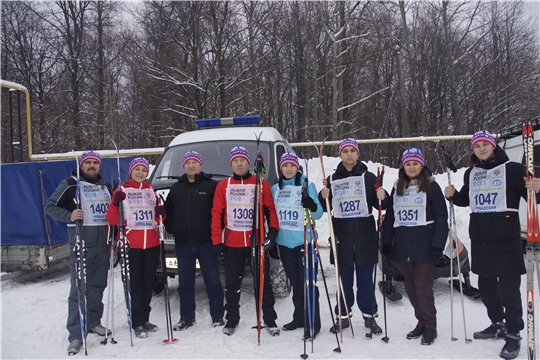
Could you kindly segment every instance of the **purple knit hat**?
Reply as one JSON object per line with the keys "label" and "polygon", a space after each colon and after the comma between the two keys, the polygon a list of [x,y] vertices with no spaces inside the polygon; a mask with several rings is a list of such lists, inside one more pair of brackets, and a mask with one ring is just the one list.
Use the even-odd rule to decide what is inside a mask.
{"label": "purple knit hat", "polygon": [[149,172],[149,165],[148,161],[144,158],[143,157],[139,157],[132,160],[129,167],[129,173],[131,176],[131,173],[136,167],[141,165],[144,166]]}
{"label": "purple knit hat", "polygon": [[203,166],[203,163],[201,155],[198,152],[190,150],[184,155],[183,160],[183,167],[185,166],[186,162],[190,160],[194,160],[200,163],[201,167]]}
{"label": "purple knit hat", "polygon": [[299,167],[300,169],[298,155],[293,152],[287,152],[282,155],[280,159],[279,166],[280,171],[285,164],[291,164],[295,165],[299,170]]}
{"label": "purple knit hat", "polygon": [[422,153],[419,148],[414,147],[406,149],[403,153],[401,162],[402,166],[404,166],[406,162],[413,161],[419,162],[423,167],[425,164],[424,158]]}
{"label": "purple knit hat", "polygon": [[100,154],[92,150],[90,150],[83,153],[80,159],[79,166],[83,164],[86,161],[92,159],[97,160],[101,167],[101,161]]}
{"label": "purple knit hat", "polygon": [[483,130],[476,132],[471,139],[471,148],[473,151],[475,143],[482,141],[489,142],[495,149],[497,148],[497,144],[495,140],[491,134],[486,130]]}
{"label": "purple knit hat", "polygon": [[357,152],[359,156],[360,154],[358,144],[354,138],[345,138],[340,142],[339,147],[338,156],[340,156],[342,151],[345,147],[352,146]]}
{"label": "purple knit hat", "polygon": [[241,157],[247,160],[249,165],[250,161],[249,154],[247,150],[247,149],[241,146],[235,146],[237,147],[233,147],[230,152],[230,165],[231,165],[233,160],[238,157]]}

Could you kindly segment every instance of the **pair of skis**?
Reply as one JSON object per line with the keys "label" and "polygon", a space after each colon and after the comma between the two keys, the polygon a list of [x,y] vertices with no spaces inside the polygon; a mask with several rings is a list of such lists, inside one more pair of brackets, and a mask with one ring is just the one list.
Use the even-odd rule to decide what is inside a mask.
{"label": "pair of skis", "polygon": [[[540,236],[538,216],[538,211],[536,199],[536,192],[532,189],[528,189],[527,194],[527,236],[526,255],[527,277],[527,349],[528,359],[536,359],[535,340],[534,297],[534,280],[535,264],[536,262],[538,280],[540,285]],[[527,122],[523,121],[523,127],[522,132],[524,152],[526,164],[526,175],[527,181],[535,177],[534,159],[534,131],[530,120]]]}
{"label": "pair of skis", "polygon": [[256,325],[258,337],[258,345],[260,345],[260,339],[262,324],[262,311],[264,284],[265,266],[265,234],[264,223],[263,200],[263,175],[266,171],[262,154],[260,151],[260,141],[261,133],[256,135],[257,149],[257,155],[255,163],[255,175],[256,179],[255,190],[253,218],[253,223],[251,235],[251,268],[252,272],[255,296],[257,324]]}
{"label": "pair of skis", "polygon": [[[118,228],[120,239],[118,245],[120,255],[121,277],[123,283],[126,308],[126,313],[129,331],[130,331],[130,338],[131,346],[133,346],[132,327],[132,314],[131,299],[130,278],[129,255],[129,242],[126,236],[126,231],[124,221],[124,214],[122,202],[119,203],[119,221]],[[117,155],[118,183],[118,191],[121,191],[121,180],[120,163],[119,150],[115,142],[111,140],[115,146]]]}
{"label": "pair of skis", "polygon": [[[306,251],[306,243],[304,246],[304,254],[314,252],[310,255],[315,259],[314,264],[319,264],[325,290],[333,327],[335,327],[335,321],[332,308],[327,284],[318,243],[317,234],[315,230],[315,223],[310,209],[304,209],[305,222],[304,226],[305,236],[305,244],[306,242],[306,230],[312,237],[311,248]],[[313,275],[313,279],[312,283],[313,287],[313,298],[311,308],[315,310],[315,284],[316,280],[315,273],[315,266],[312,271]],[[309,185],[308,166],[308,161],[304,158],[306,173],[306,180],[304,185],[307,191]],[[338,337],[337,332],[333,334],[336,336],[337,347],[332,351],[341,353],[341,349]],[[309,284],[308,280],[305,281],[306,287],[304,290],[305,296],[305,309],[309,302],[306,298]],[[305,360],[308,356],[306,353],[306,338],[304,338],[304,353],[300,355]],[[312,322],[313,326],[310,328],[310,332],[312,344],[312,353],[313,351],[313,341],[314,333],[311,332],[314,325],[314,316]],[[310,315],[309,311],[305,310],[305,315]],[[306,275],[310,273],[309,269],[305,270]],[[309,279],[307,275],[305,279]]]}
{"label": "pair of skis", "polygon": [[[301,356],[304,360],[308,357],[306,349],[308,338],[306,335],[309,333],[309,338],[311,341],[311,351],[313,354],[315,332],[314,332],[316,308],[316,268],[318,261],[314,246],[315,238],[314,222],[311,213],[310,209],[303,208],[304,222],[304,253],[303,257],[304,273],[304,335],[303,339],[304,347],[304,352]],[[309,196],[308,191],[308,169],[307,160],[304,159],[305,165],[306,177],[302,187],[302,197]]]}
{"label": "pair of skis", "polygon": [[[88,355],[87,350],[87,325],[88,313],[86,293],[86,276],[87,272],[86,263],[86,247],[84,237],[81,236],[82,224],[82,220],[75,220],[75,244],[73,250],[76,259],[75,264],[76,278],[76,282],[78,297],[78,307],[81,331],[82,339],[85,355]],[[80,170],[79,159],[75,153],[77,177],[76,196],[75,200],[77,209],[80,209],[81,204],[80,183]]]}
{"label": "pair of skis", "polygon": [[[458,279],[463,322],[465,343],[470,343],[472,340],[467,337],[466,322],[463,297],[463,286],[459,250],[462,245],[457,235],[457,228],[453,200],[449,199],[449,231],[451,255],[450,256],[450,276],[451,280],[450,293],[451,327],[451,341],[457,341],[458,339],[454,337],[453,326],[453,306],[454,272],[453,268],[454,258],[457,258],[458,275]],[[457,168],[453,163],[450,153],[442,147],[447,169],[448,185],[451,185],[451,172],[456,172]]]}
{"label": "pair of skis", "polygon": [[[383,228],[382,205],[382,201],[378,198],[378,220],[377,220],[379,239],[379,248],[383,247],[382,246],[382,234]],[[381,168],[377,167],[377,174],[375,184],[375,191],[382,187],[383,183],[384,173],[385,173],[384,166]],[[383,293],[383,302],[385,329],[385,336],[380,339],[388,344],[389,339],[387,335],[386,304],[386,297]],[[372,313],[374,313],[375,299],[375,294],[377,281],[376,280],[377,270],[375,266],[374,273],[373,287],[372,308]],[[370,328],[370,332],[365,335],[368,338],[372,339],[373,329],[373,321]],[[385,264],[383,264],[382,269],[382,275],[383,281],[385,278]]]}

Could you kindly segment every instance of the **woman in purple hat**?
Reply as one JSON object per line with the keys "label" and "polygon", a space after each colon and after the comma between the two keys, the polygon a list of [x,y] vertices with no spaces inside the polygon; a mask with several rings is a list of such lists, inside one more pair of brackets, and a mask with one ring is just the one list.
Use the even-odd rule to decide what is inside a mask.
{"label": "woman in purple hat", "polygon": [[154,190],[146,179],[149,172],[149,162],[140,156],[131,161],[129,168],[129,177],[127,181],[121,184],[121,188],[114,191],[106,217],[109,224],[118,225],[120,221],[119,207],[122,202],[126,236],[129,243],[130,282],[132,315],[132,326],[138,338],[146,338],[149,332],[158,331],[158,327],[149,322],[151,307],[150,305],[155,275],[159,261],[160,249],[160,239],[156,226],[160,216],[164,218],[166,213],[163,206],[159,204]]}
{"label": "woman in purple hat", "polygon": [[537,194],[540,189],[540,181],[536,178],[526,181],[526,170],[522,164],[511,162],[503,149],[498,147],[492,135],[485,129],[474,134],[471,140],[472,154],[471,158],[472,166],[465,171],[463,187],[458,192],[453,185],[447,186],[444,191],[445,196],[453,201],[456,206],[470,206],[472,212],[470,216],[469,227],[471,246],[472,271],[478,275],[478,286],[482,300],[492,324],[485,329],[474,333],[474,339],[506,339],[505,344],[499,355],[506,359],[516,358],[520,350],[520,332],[524,327],[522,303],[520,291],[521,275],[526,273],[523,254],[519,216],[519,208],[520,198],[527,199],[527,189],[534,189]]}
{"label": "woman in purple hat", "polygon": [[429,169],[425,165],[423,154],[419,149],[413,147],[404,151],[401,161],[402,165],[398,173],[398,179],[394,185],[390,196],[390,200],[383,223],[383,254],[401,264],[405,279],[405,287],[418,322],[414,330],[407,334],[407,339],[415,339],[422,336],[421,345],[431,345],[437,336],[436,325],[436,311],[434,297],[432,288],[433,284],[435,265],[441,256],[447,240],[448,232],[448,215],[445,198],[440,187],[434,180]]}

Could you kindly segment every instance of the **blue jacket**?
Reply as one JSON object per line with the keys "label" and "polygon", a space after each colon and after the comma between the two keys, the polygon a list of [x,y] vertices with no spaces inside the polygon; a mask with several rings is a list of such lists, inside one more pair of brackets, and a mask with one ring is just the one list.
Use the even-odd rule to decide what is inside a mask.
{"label": "blue jacket", "polygon": [[[281,225],[277,238],[277,244],[290,248],[294,248],[304,244],[304,231],[295,231],[281,228]],[[320,219],[323,213],[323,209],[318,199],[316,187],[313,182],[309,182],[308,191],[309,196],[314,200],[317,205],[317,210],[311,214],[314,220]],[[283,189],[287,186],[295,186],[295,178],[288,180],[283,180]],[[279,182],[272,186],[272,196],[275,202],[275,195],[279,189]],[[298,210],[302,217],[304,208],[298,204]],[[306,179],[305,175],[301,175],[300,180],[300,184],[303,184]],[[278,218],[281,224],[281,219],[278,212]]]}

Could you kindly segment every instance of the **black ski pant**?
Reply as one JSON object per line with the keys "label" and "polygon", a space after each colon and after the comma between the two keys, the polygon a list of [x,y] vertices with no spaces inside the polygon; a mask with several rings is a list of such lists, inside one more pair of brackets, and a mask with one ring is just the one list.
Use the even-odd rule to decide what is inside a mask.
{"label": "black ski pant", "polygon": [[437,329],[435,300],[433,292],[434,272],[435,265],[430,263],[418,262],[401,262],[402,267],[405,280],[405,288],[410,301],[414,309],[415,316],[418,321],[418,325],[423,325],[428,329]]}
{"label": "black ski pant", "polygon": [[[293,248],[280,245],[279,248],[280,257],[286,274],[292,287],[293,296],[292,297],[294,307],[293,318],[293,322],[300,327],[304,327],[304,315],[309,313],[305,313],[304,308],[304,299],[305,291],[308,292],[308,299],[314,303],[314,314],[312,307],[308,304],[311,313],[314,319],[313,329],[317,332],[320,332],[321,325],[319,303],[319,290],[316,284],[318,269],[317,263],[314,262],[314,273],[306,274],[306,269],[304,266],[304,244]],[[306,281],[306,275],[309,275],[308,280],[311,276],[315,281]],[[311,251],[312,245],[308,243],[308,253]],[[310,325],[308,319],[305,325]],[[313,254],[315,261],[316,259],[316,254]],[[315,295],[313,301],[313,294]]]}
{"label": "black ski pant", "polygon": [[150,305],[157,267],[159,262],[160,250],[159,246],[146,249],[139,249],[129,248],[129,255],[130,277],[132,312],[132,329],[140,326],[144,326],[145,322],[149,321],[149,317],[151,309]]}
{"label": "black ski pant", "polygon": [[[109,246],[106,244],[103,245],[91,246],[87,246],[86,262],[86,296],[88,317],[87,320],[87,330],[91,329],[101,323],[101,319],[104,307],[102,301],[104,291],[107,285],[107,275],[109,267]],[[70,243],[70,260],[69,264],[70,270],[70,281],[71,285],[68,300],[68,315],[66,327],[69,333],[68,340],[82,340],[82,336],[78,306],[78,291],[76,281],[77,276],[75,267],[76,261],[76,257],[73,251],[74,239]]]}
{"label": "black ski pant", "polygon": [[[227,312],[226,319],[233,323],[238,323],[240,319],[240,290],[245,271],[245,267],[246,263],[251,263],[251,247],[247,247],[237,248],[224,246],[224,252],[225,288],[225,296],[226,302],[225,309]],[[271,283],[269,272],[269,258],[265,253],[264,283],[262,305],[263,319],[267,324],[275,322],[277,318],[277,314],[274,309],[275,300]],[[257,299],[258,294],[254,295]],[[254,279],[255,282],[260,279]]]}
{"label": "black ski pant", "polygon": [[479,276],[478,281],[480,296],[487,310],[488,316],[492,322],[500,322],[505,321],[508,333],[516,334],[524,329],[523,312],[520,289],[521,279],[520,275],[500,277],[485,277]]}
{"label": "black ski pant", "polygon": [[[352,308],[354,304],[354,277],[356,274],[356,296],[357,304],[362,313],[363,319],[373,318],[378,316],[378,306],[376,300],[373,295],[374,290],[373,283],[373,276],[375,268],[375,264],[367,264],[361,265],[357,264],[356,253],[353,258],[355,265],[351,266],[339,264],[340,277],[343,285],[344,293],[347,303],[346,307],[343,296],[340,297],[341,315],[342,319],[347,318],[346,308],[352,317]],[[339,309],[336,304],[335,310],[335,314],[339,315]]]}

